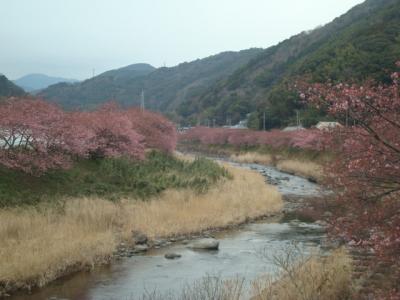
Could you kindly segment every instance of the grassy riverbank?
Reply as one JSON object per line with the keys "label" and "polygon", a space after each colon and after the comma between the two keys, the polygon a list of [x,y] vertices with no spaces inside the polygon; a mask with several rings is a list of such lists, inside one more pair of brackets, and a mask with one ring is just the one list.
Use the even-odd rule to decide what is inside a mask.
{"label": "grassy riverbank", "polygon": [[145,161],[135,161],[123,159],[113,159],[83,160],[75,163],[74,167],[68,170],[60,170],[49,172],[39,177],[32,176],[24,173],[7,169],[0,167],[0,207],[7,207],[25,205],[36,205],[43,202],[50,202],[61,201],[66,197],[91,197],[95,196],[114,201],[125,197],[145,199],[159,194],[169,188],[191,188],[199,192],[204,192],[220,179],[230,175],[225,170],[209,160],[199,158],[192,161],[184,161],[173,156],[156,152],[150,152]]}
{"label": "grassy riverbank", "polygon": [[198,152],[213,155],[228,157],[235,161],[243,163],[257,163],[267,165],[271,165],[282,171],[310,179],[310,180],[320,182],[323,178],[323,165],[330,161],[332,157],[331,153],[304,149],[282,147],[284,148],[274,148],[266,146],[247,146],[237,147],[230,145],[213,145],[191,144],[184,143],[179,145],[180,151]]}
{"label": "grassy riverbank", "polygon": [[[225,166],[224,168],[210,161],[196,159],[192,162],[170,158],[165,161],[157,156],[150,157],[146,167],[140,166],[131,171],[114,163],[112,168],[97,174],[100,182],[104,183],[106,178],[111,178],[120,172],[119,180],[123,180],[122,188],[129,187],[128,180],[134,178],[140,178],[143,183],[151,174],[139,176],[134,173],[158,163],[151,177],[162,187],[158,192],[147,193],[145,199],[141,193],[116,192],[117,181],[106,182],[111,188],[104,194],[97,192],[89,197],[79,188],[73,188],[68,194],[66,186],[62,189],[63,193],[55,193],[56,201],[50,201],[50,191],[55,191],[54,187],[46,187],[42,185],[40,191],[47,191],[35,206],[16,206],[4,208],[0,210],[0,276],[0,290],[6,291],[41,286],[63,275],[109,261],[121,241],[131,242],[131,231],[140,231],[152,238],[176,236],[198,232],[212,228],[224,227],[244,222],[250,219],[279,211],[282,206],[281,196],[275,189],[266,185],[262,176],[254,172]],[[79,177],[77,182],[83,184],[83,177]],[[66,178],[73,180],[72,174]],[[159,163],[165,167],[159,169]],[[97,175],[89,172],[93,176]]]}

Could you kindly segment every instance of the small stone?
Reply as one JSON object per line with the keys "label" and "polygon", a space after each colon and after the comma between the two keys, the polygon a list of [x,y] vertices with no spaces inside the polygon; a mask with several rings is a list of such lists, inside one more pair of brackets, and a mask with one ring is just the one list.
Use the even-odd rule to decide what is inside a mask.
{"label": "small stone", "polygon": [[316,179],[312,177],[308,177],[307,180],[312,183],[317,183],[317,180]]}
{"label": "small stone", "polygon": [[145,245],[138,244],[140,245],[136,245],[133,249],[134,254],[135,253],[146,252],[149,248],[148,246],[144,244]]}
{"label": "small stone", "polygon": [[167,259],[169,259],[171,260],[181,258],[181,255],[180,254],[172,253],[168,253],[163,256]]}
{"label": "small stone", "polygon": [[320,226],[325,227],[329,224],[328,223],[322,220],[318,220],[314,223]]}

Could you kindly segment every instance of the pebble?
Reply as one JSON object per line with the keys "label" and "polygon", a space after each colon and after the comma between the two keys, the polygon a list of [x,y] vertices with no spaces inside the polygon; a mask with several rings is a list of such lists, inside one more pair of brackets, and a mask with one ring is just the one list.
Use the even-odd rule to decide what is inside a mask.
{"label": "pebble", "polygon": [[168,253],[163,256],[167,259],[169,259],[171,260],[181,258],[181,255],[180,254],[172,253]]}

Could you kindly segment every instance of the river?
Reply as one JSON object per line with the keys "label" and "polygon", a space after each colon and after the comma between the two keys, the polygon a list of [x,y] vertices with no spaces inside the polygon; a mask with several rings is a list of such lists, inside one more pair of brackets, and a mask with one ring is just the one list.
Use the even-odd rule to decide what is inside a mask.
{"label": "river", "polygon": [[[278,217],[276,218],[241,226],[234,230],[218,232],[214,235],[220,242],[219,251],[196,251],[179,242],[163,248],[150,250],[146,254],[123,259],[108,266],[98,267],[90,272],[81,272],[59,280],[42,289],[35,290],[32,294],[13,295],[9,300],[69,299],[73,300],[110,299],[139,299],[146,294],[156,292],[162,294],[169,293],[173,295],[178,294],[183,287],[197,282],[206,276],[216,276],[224,280],[238,278],[246,278],[245,286],[249,289],[249,283],[264,274],[277,274],[277,268],[267,257],[281,252],[290,245],[295,243],[306,253],[318,247],[324,237],[323,229],[319,225],[304,223],[286,218]],[[265,176],[267,182],[274,184],[284,196],[313,197],[321,193],[319,186],[302,178],[280,172],[273,168],[255,164],[234,164],[240,167],[249,168],[256,170]],[[181,258],[174,260],[168,260],[164,258],[165,254],[171,252],[181,254]]]}

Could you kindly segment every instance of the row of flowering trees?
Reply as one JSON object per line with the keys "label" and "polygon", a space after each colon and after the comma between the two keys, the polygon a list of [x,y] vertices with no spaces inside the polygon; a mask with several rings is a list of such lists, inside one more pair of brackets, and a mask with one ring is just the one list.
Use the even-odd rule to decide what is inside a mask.
{"label": "row of flowering trees", "polygon": [[388,271],[387,283],[391,283],[393,289],[384,291],[382,298],[387,299],[400,299],[400,92],[399,88],[400,73],[395,72],[392,76],[393,82],[389,85],[377,84],[370,81],[362,85],[352,84],[299,84],[298,88],[301,92],[301,96],[313,105],[326,108],[328,112],[337,118],[349,118],[353,126],[337,129],[325,137],[326,146],[336,153],[336,159],[329,165],[326,173],[328,177],[328,184],[338,192],[336,201],[337,211],[331,221],[332,233],[344,239],[354,245],[367,248],[375,253],[379,263],[391,267]]}
{"label": "row of flowering trees", "polygon": [[318,150],[320,150],[322,146],[320,138],[321,134],[320,130],[304,130],[290,131],[286,132],[281,130],[263,131],[256,131],[244,129],[215,128],[201,127],[195,127],[180,135],[179,139],[183,142],[196,142],[207,145],[222,145],[245,146],[255,146],[266,145],[276,149],[289,147],[296,148]]}
{"label": "row of flowering trees", "polygon": [[156,149],[167,152],[172,152],[175,148],[177,138],[175,126],[159,114],[134,108],[126,110],[122,110],[113,104],[108,104],[93,112],[65,112],[55,105],[36,99],[17,99],[13,98],[0,104],[0,164],[8,168],[22,171],[31,174],[40,175],[50,169],[64,169],[70,167],[76,158],[127,157],[135,159],[144,159],[145,149]]}

